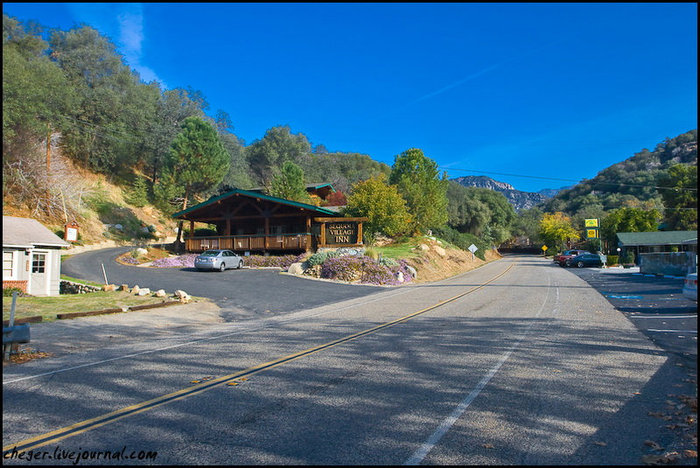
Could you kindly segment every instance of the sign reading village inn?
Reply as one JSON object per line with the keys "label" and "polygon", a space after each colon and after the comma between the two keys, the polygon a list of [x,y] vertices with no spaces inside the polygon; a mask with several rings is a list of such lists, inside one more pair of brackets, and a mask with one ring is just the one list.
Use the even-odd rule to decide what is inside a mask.
{"label": "sign reading village inn", "polygon": [[318,247],[343,247],[358,246],[362,245],[362,222],[368,219],[364,218],[315,218],[314,221],[320,224],[320,234],[318,242]]}

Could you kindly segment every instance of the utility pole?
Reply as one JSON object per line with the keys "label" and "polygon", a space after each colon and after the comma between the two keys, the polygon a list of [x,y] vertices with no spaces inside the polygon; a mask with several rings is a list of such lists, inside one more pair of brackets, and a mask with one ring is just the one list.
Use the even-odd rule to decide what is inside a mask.
{"label": "utility pole", "polygon": [[47,173],[47,177],[48,179],[50,173],[51,147],[51,131],[50,126],[47,125],[47,129],[46,150],[46,157]]}

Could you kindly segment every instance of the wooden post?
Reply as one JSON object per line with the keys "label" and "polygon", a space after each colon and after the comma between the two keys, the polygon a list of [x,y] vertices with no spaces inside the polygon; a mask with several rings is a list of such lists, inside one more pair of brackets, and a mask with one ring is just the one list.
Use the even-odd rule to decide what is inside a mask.
{"label": "wooden post", "polygon": [[264,248],[267,252],[268,248],[268,244],[269,228],[269,217],[265,217],[264,228]]}
{"label": "wooden post", "polygon": [[326,223],[324,222],[321,223],[320,242],[320,247],[325,247],[326,243],[326,232],[325,234],[326,228],[325,230]]}
{"label": "wooden post", "polygon": [[360,221],[358,221],[357,224],[357,244],[363,244],[363,223]]}

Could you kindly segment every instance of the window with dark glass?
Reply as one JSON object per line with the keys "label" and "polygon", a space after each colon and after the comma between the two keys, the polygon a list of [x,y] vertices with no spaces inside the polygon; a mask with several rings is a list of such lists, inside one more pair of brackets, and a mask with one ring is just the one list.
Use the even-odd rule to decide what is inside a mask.
{"label": "window with dark glass", "polygon": [[44,273],[45,271],[45,254],[35,254],[33,255],[32,264],[32,273]]}

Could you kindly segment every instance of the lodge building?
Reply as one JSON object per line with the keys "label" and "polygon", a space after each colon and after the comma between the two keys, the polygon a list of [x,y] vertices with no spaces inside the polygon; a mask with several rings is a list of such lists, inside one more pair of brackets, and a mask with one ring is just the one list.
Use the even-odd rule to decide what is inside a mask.
{"label": "lodge building", "polygon": [[[265,195],[261,187],[249,190],[235,189],[174,214],[173,218],[189,222],[189,231],[185,238],[185,251],[196,253],[209,249],[228,249],[240,253],[248,252],[281,254],[313,251],[325,247],[358,247],[362,245],[362,224],[367,218],[343,218],[335,209],[322,207]],[[322,198],[335,191],[331,184],[313,184],[306,187],[307,191]],[[216,225],[216,235],[194,236],[194,226],[196,222]]]}

